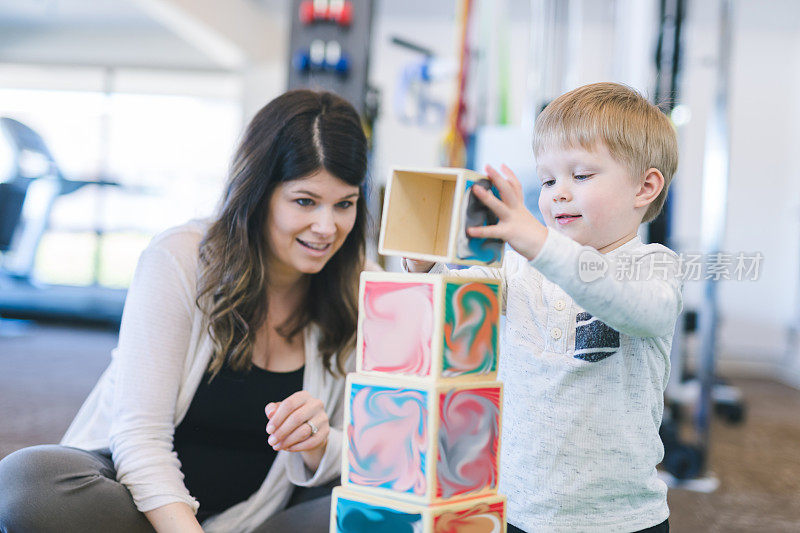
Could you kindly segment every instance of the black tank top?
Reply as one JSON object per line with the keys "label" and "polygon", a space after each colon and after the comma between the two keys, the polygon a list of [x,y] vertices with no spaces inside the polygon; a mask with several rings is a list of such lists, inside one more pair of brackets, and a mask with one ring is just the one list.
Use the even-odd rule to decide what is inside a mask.
{"label": "black tank top", "polygon": [[267,442],[265,406],[271,402],[277,402],[302,389],[304,369],[283,373],[269,371],[253,366],[250,372],[236,372],[226,367],[209,383],[206,374],[196,392],[185,417],[175,430],[174,447],[180,461],[186,487],[200,503],[198,518],[202,520],[250,497],[262,484],[277,454]]}

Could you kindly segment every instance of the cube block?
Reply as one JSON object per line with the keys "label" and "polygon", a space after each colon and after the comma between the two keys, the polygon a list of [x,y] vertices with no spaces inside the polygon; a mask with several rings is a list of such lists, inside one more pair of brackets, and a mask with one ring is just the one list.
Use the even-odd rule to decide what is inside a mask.
{"label": "cube block", "polygon": [[445,379],[475,379],[488,380],[496,378],[501,304],[501,289],[498,281],[484,278],[470,278],[433,274],[403,274],[379,272],[365,272],[361,274],[359,301],[360,307],[357,338],[357,372],[364,374],[393,374],[430,380]]}
{"label": "cube block", "polygon": [[479,498],[463,499],[437,505],[426,506],[360,493],[337,487],[332,496],[330,529],[331,533],[375,533],[381,531],[405,531],[417,533],[506,533],[506,501],[504,496],[496,495]]}
{"label": "cube block", "polygon": [[478,200],[470,194],[470,188],[475,183],[486,179],[484,175],[465,169],[451,168],[418,169],[412,168],[394,168],[387,183],[379,242],[379,254],[396,255],[423,260],[470,265],[475,264],[498,266],[502,261],[504,246],[501,240],[471,238],[466,235],[466,228],[470,226],[481,226],[495,223],[494,215]]}
{"label": "cube block", "polygon": [[344,487],[423,504],[437,503],[453,498],[476,497],[496,493],[499,467],[499,444],[502,403],[502,385],[498,382],[421,382],[417,380],[351,374],[347,377],[342,468],[342,483]]}

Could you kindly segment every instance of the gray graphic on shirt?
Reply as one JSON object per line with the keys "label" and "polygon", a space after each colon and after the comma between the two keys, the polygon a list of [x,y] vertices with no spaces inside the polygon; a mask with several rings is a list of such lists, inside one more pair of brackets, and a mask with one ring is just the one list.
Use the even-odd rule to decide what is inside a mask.
{"label": "gray graphic on shirt", "polygon": [[587,312],[582,312],[577,315],[575,350],[574,358],[590,362],[598,362],[615,353],[620,346],[620,337],[618,332]]}

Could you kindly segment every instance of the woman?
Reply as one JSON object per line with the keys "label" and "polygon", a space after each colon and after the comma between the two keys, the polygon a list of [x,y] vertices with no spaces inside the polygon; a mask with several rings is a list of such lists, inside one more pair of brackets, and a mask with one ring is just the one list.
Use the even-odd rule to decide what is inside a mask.
{"label": "woman", "polygon": [[149,531],[202,531],[249,531],[275,530],[275,515],[287,505],[295,486],[318,486],[335,480],[339,473],[344,371],[350,364],[357,317],[357,286],[364,259],[366,140],[356,111],[335,94],[291,91],[270,102],[252,120],[237,151],[219,216],[210,224],[196,220],[158,235],[141,257],[126,300],[118,347],[110,364],[59,445],[23,449],[0,461],[0,531]]}

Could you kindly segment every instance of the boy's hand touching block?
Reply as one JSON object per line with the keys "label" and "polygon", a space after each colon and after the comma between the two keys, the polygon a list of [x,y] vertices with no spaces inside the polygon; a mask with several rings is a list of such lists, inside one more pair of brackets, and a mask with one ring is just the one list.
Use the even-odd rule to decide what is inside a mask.
{"label": "boy's hand touching block", "polygon": [[472,192],[479,199],[500,219],[497,224],[489,226],[473,227],[467,229],[469,236],[475,238],[493,238],[505,241],[520,254],[531,260],[537,255],[544,243],[548,231],[533,215],[524,205],[524,197],[521,184],[511,169],[505,165],[501,165],[502,175],[495,169],[487,164],[485,170],[491,181],[500,194],[500,199],[496,198],[492,193],[481,187],[473,187]]}

